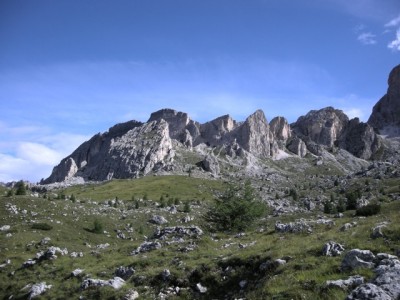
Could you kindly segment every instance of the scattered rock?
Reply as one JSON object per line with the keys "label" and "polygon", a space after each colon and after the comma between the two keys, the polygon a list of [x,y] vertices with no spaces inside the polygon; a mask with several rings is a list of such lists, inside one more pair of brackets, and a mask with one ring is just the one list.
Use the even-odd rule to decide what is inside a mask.
{"label": "scattered rock", "polygon": [[248,283],[247,280],[241,280],[239,283],[240,288],[243,289],[247,286]]}
{"label": "scattered rock", "polygon": [[95,247],[98,249],[105,249],[109,247],[111,245],[108,243],[104,243],[106,244],[100,244]]}
{"label": "scattered rock", "polygon": [[29,294],[28,299],[32,299],[42,294],[46,291],[52,287],[52,285],[46,285],[46,282],[42,282],[40,283],[34,284],[31,288],[29,292]]}
{"label": "scattered rock", "polygon": [[178,226],[174,227],[166,227],[162,229],[157,228],[156,232],[154,234],[154,238],[156,238],[160,239],[172,234],[174,235],[183,236],[185,235],[193,237],[197,237],[203,234],[203,231],[197,226],[189,226],[187,227]]}
{"label": "scattered rock", "polygon": [[323,256],[336,256],[341,255],[344,250],[345,250],[343,246],[333,241],[330,241],[323,246],[322,253]]}
{"label": "scattered rock", "polygon": [[357,224],[357,222],[352,222],[350,223],[346,223],[340,227],[340,229],[339,230],[343,232],[346,231],[351,228],[355,227]]}
{"label": "scattered rock", "polygon": [[4,226],[0,227],[0,231],[6,231],[10,230],[11,226],[9,225],[2,225]]}
{"label": "scattered rock", "polygon": [[78,269],[80,268],[76,269],[75,270],[71,272],[71,276],[76,277],[80,275],[84,270],[82,269]]}
{"label": "scattered rock", "polygon": [[291,222],[287,224],[282,223],[278,222],[275,225],[275,231],[279,233],[299,233],[304,232],[311,233],[312,229],[310,225],[306,222],[303,219],[299,221],[293,223]]}
{"label": "scattered rock", "polygon": [[74,258],[83,257],[83,253],[81,252],[72,252],[70,255],[71,258]]}
{"label": "scattered rock", "polygon": [[162,216],[157,215],[153,215],[151,219],[150,218],[149,222],[155,224],[160,225],[168,223],[168,221]]}
{"label": "scattered rock", "polygon": [[129,290],[127,294],[123,297],[123,300],[134,300],[139,298],[139,293],[136,291],[132,289],[130,290]]}
{"label": "scattered rock", "polygon": [[206,293],[208,289],[207,288],[207,287],[202,286],[201,283],[197,283],[196,286],[196,290],[202,294]]}
{"label": "scattered rock", "polygon": [[161,243],[157,242],[145,242],[141,244],[136,250],[131,253],[131,255],[135,255],[141,253],[152,251],[158,249],[159,249],[162,247]]}
{"label": "scattered rock", "polygon": [[42,245],[47,245],[51,240],[51,238],[49,237],[44,237],[40,242],[39,244]]}
{"label": "scattered rock", "polygon": [[386,228],[388,223],[386,222],[382,222],[384,223],[379,224],[373,228],[372,229],[371,238],[375,239],[377,238],[384,237],[384,233],[382,231],[383,228]]}
{"label": "scattered rock", "polygon": [[122,287],[125,283],[125,282],[122,278],[118,277],[113,277],[115,278],[107,280],[95,279],[90,279],[92,278],[86,279],[84,280],[81,285],[81,289],[83,289],[84,290],[89,288],[90,287],[98,287],[109,286],[115,289],[118,289]]}
{"label": "scattered rock", "polygon": [[161,274],[162,279],[165,281],[169,280],[169,279],[171,275],[170,271],[168,270],[170,269],[164,269]]}
{"label": "scattered rock", "polygon": [[341,269],[342,271],[351,270],[358,268],[372,268],[374,267],[375,255],[369,250],[368,250],[353,249],[346,253],[341,265]]}
{"label": "scattered rock", "polygon": [[119,277],[125,280],[127,280],[132,276],[133,276],[135,272],[134,268],[130,267],[127,267],[121,266],[117,268],[115,272],[115,276]]}

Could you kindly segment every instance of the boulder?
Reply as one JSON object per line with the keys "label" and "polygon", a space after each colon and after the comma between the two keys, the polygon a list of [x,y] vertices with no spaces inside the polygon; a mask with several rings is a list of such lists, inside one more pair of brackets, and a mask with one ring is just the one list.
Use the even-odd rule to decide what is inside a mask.
{"label": "boulder", "polygon": [[346,298],[346,300],[378,300],[393,300],[384,290],[377,286],[371,283],[367,283],[361,285],[351,292]]}
{"label": "boulder", "polygon": [[353,289],[360,285],[364,283],[364,277],[357,275],[353,276],[351,276],[347,279],[343,280],[344,279],[336,280],[329,280],[326,282],[326,286],[329,287],[338,287],[338,288],[346,290],[350,288]]}
{"label": "boulder", "polygon": [[136,291],[132,289],[130,290],[129,290],[127,294],[121,299],[123,300],[134,300],[139,298],[139,293]]}
{"label": "boulder", "polygon": [[374,254],[369,250],[368,250],[353,249],[346,253],[346,254],[342,261],[341,268],[342,271],[351,270],[358,268],[372,268],[375,266],[375,262],[374,264],[376,258]]}
{"label": "boulder", "polygon": [[196,290],[202,294],[206,293],[208,289],[206,288],[208,287],[204,287],[201,283],[197,283],[196,286]]}
{"label": "boulder", "polygon": [[162,216],[157,215],[153,215],[151,219],[150,218],[149,222],[154,224],[161,225],[167,223],[168,223],[167,219],[166,219]]}
{"label": "boulder", "polygon": [[382,224],[379,224],[373,228],[372,227],[371,238],[375,239],[377,238],[384,237],[384,232],[383,234],[382,229],[386,228],[387,226],[387,222],[383,222]]}
{"label": "boulder", "polygon": [[217,175],[220,173],[220,169],[219,164],[217,159],[214,155],[210,154],[208,155],[207,155],[201,163],[202,168],[206,171],[212,173],[212,174]]}
{"label": "boulder", "polygon": [[40,283],[39,283],[32,285],[31,290],[30,288],[28,299],[32,299],[42,294],[46,291],[52,287],[52,285],[46,285],[46,282],[42,282]]}
{"label": "boulder", "polygon": [[121,266],[117,268],[114,273],[115,275],[116,276],[122,278],[122,279],[127,280],[132,276],[133,276],[135,272],[134,268],[130,267],[127,267]]}
{"label": "boulder", "polygon": [[322,253],[323,256],[338,256],[342,254],[345,249],[344,248],[342,245],[332,241],[330,241],[323,246]]}
{"label": "boulder", "polygon": [[125,283],[125,282],[122,278],[118,277],[113,277],[115,278],[107,280],[95,279],[90,279],[92,278],[86,279],[84,280],[81,285],[81,289],[83,290],[87,289],[91,287],[102,287],[107,286],[111,287],[115,289],[120,289]]}
{"label": "boulder", "polygon": [[131,253],[131,255],[135,255],[141,253],[147,252],[159,249],[162,247],[161,243],[157,242],[144,242],[135,250]]}
{"label": "boulder", "polygon": [[312,229],[310,225],[306,222],[302,220],[295,222],[291,222],[286,224],[278,222],[275,225],[275,232],[282,233],[299,233],[304,232],[311,233]]}

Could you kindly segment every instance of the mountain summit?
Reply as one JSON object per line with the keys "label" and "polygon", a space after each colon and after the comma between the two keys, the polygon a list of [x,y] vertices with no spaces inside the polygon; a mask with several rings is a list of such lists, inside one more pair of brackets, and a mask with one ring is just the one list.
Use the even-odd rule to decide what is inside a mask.
{"label": "mountain summit", "polygon": [[289,157],[304,158],[308,153],[312,157],[327,157],[340,151],[341,157],[346,152],[346,157],[363,160],[380,159],[385,152],[385,144],[377,133],[387,133],[395,135],[400,133],[400,65],[390,72],[388,93],[374,106],[373,112],[367,123],[360,122],[358,118],[350,120],[343,111],[330,107],[311,111],[290,125],[284,117],[277,117],[268,122],[262,110],[257,110],[244,121],[239,123],[227,114],[202,124],[191,119],[188,114],[171,109],[163,109],[153,113],[147,122],[130,121],[113,126],[106,132],[97,134],[77,148],[72,154],[62,160],[53,170],[52,174],[40,183],[45,184],[67,181],[73,178],[100,181],[116,178],[131,178],[160,173],[177,174],[199,170],[216,177],[225,172],[230,173],[235,167],[253,174],[263,174],[263,170],[271,161]]}

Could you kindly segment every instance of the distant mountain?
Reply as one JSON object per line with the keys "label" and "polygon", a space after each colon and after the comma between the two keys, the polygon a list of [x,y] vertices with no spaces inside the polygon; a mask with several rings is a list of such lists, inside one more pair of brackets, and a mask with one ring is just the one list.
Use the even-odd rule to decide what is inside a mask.
{"label": "distant mountain", "polygon": [[259,109],[243,122],[236,122],[228,114],[202,124],[191,119],[188,114],[170,109],[163,109],[153,113],[146,123],[131,121],[113,126],[105,133],[97,134],[77,148],[72,154],[62,160],[53,170],[52,174],[40,183],[45,184],[65,181],[75,178],[100,181],[116,178],[134,178],[150,174],[165,173],[177,174],[199,169],[218,177],[221,172],[220,164],[224,166],[224,172],[230,172],[232,166],[238,167],[252,174],[264,164],[274,160],[295,156],[301,158],[308,154],[317,157],[329,152],[334,154],[336,150],[343,150],[356,158],[367,160],[382,158],[385,151],[385,144],[378,134],[389,130],[391,135],[400,133],[400,65],[390,72],[388,92],[375,106],[368,123],[360,122],[358,118],[350,120],[343,111],[329,107],[318,110],[313,110],[290,125],[284,117],[277,117],[268,122],[263,112]]}

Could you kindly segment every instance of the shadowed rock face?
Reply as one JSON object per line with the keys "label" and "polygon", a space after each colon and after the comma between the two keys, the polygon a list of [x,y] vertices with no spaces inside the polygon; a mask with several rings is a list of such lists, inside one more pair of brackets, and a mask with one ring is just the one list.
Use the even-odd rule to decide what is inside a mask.
{"label": "shadowed rock face", "polygon": [[317,111],[311,111],[305,116],[300,117],[292,126],[295,134],[300,138],[305,141],[308,150],[319,156],[321,150],[321,146],[334,147],[338,147],[346,150],[358,158],[369,159],[378,151],[381,146],[381,141],[369,124],[361,122],[356,118],[351,120],[340,110],[335,109],[331,107],[328,107]]}
{"label": "shadowed rock face", "polygon": [[335,109],[332,107],[328,107],[317,111],[313,110],[304,116],[301,116],[292,126],[293,129],[298,136],[307,142],[308,141],[312,141],[318,144],[330,147],[332,147],[339,138],[349,121],[348,117],[340,110]]}
{"label": "shadowed rock face", "polygon": [[400,136],[400,65],[398,65],[390,72],[388,80],[388,88],[387,92],[376,104],[373,108],[373,110],[368,122],[373,128],[377,130],[382,134],[392,136]]}

